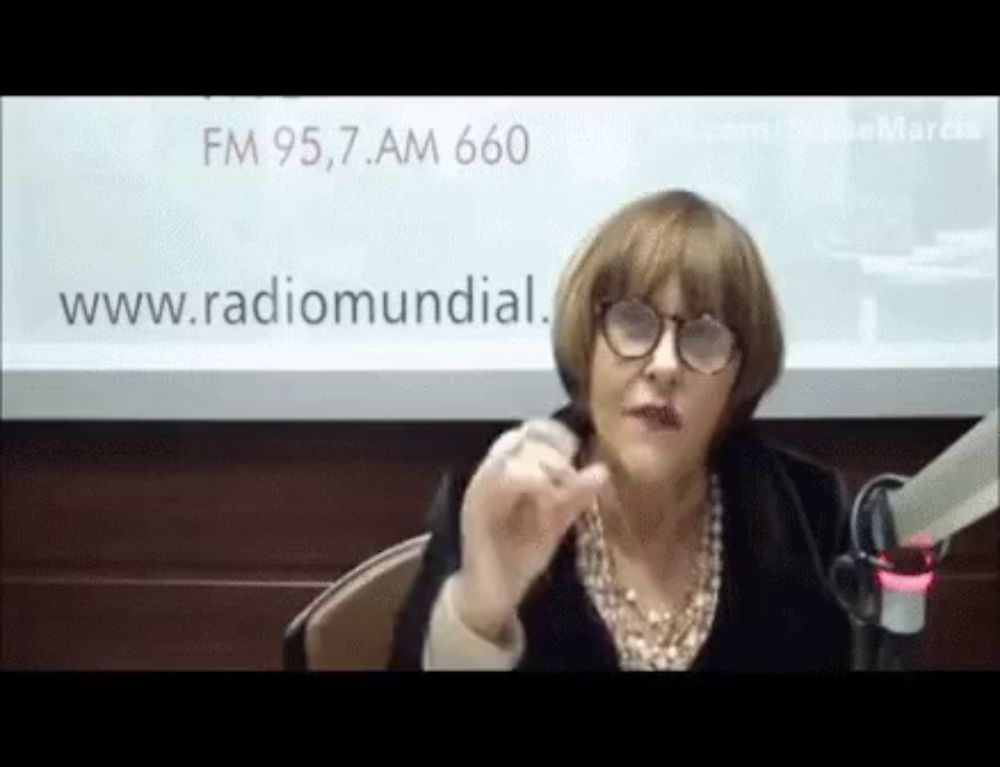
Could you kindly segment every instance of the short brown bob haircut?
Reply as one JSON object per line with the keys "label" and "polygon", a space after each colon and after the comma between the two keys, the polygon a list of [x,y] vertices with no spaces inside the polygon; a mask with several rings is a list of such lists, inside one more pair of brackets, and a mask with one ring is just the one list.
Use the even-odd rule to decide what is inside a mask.
{"label": "short brown bob haircut", "polygon": [[563,273],[556,294],[553,340],[557,371],[576,409],[586,412],[591,360],[598,326],[595,308],[600,302],[629,296],[652,297],[674,274],[678,274],[687,316],[710,312],[734,331],[737,339],[739,372],[719,431],[748,423],[763,396],[778,380],[784,363],[784,343],[778,306],[760,253],[745,228],[717,205],[690,191],[672,190],[646,196],[628,204],[605,221],[574,254]]}

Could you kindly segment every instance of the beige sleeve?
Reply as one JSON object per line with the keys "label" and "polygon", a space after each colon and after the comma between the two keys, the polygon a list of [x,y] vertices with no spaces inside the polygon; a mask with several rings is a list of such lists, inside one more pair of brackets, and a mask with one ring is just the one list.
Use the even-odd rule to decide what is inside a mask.
{"label": "beige sleeve", "polygon": [[455,575],[452,575],[444,584],[433,608],[427,637],[424,647],[422,665],[426,671],[498,670],[513,670],[523,654],[525,641],[523,629],[519,621],[515,620],[512,640],[509,646],[498,645],[484,638],[465,625],[455,609],[454,600]]}

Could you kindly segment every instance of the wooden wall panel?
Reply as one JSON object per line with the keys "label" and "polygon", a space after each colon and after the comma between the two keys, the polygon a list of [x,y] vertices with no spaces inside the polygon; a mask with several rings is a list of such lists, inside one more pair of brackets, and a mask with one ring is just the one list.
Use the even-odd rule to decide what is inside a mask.
{"label": "wooden wall panel", "polygon": [[[323,586],[350,567],[384,547],[423,530],[427,506],[443,470],[451,463],[480,455],[506,424],[196,423],[3,423],[2,488],[3,616],[3,668],[278,668],[282,628]],[[996,514],[957,536],[932,601],[923,665],[937,668],[1000,668],[998,641],[1000,532]],[[968,419],[868,421],[771,421],[761,424],[765,435],[845,470],[852,491],[878,472],[914,473],[974,424]]]}

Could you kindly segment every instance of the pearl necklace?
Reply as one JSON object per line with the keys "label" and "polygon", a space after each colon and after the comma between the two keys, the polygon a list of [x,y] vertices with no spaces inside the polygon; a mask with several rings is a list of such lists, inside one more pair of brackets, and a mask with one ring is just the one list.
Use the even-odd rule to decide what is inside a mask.
{"label": "pearl necklace", "polygon": [[715,615],[721,583],[722,561],[722,501],[718,476],[711,475],[710,496],[706,502],[706,519],[702,533],[693,586],[676,612],[645,609],[640,605],[634,590],[622,587],[616,580],[608,550],[602,521],[597,502],[576,523],[579,543],[577,565],[589,595],[613,637],[622,667],[631,670],[683,670],[689,668],[708,635]]}

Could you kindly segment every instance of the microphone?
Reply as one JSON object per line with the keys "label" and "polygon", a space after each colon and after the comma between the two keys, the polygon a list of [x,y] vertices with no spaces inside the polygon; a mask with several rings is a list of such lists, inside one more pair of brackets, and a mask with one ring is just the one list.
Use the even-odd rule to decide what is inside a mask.
{"label": "microphone", "polygon": [[909,481],[886,494],[896,540],[903,546],[927,546],[943,541],[998,508],[998,410],[995,409]]}
{"label": "microphone", "polygon": [[858,493],[850,514],[850,550],[836,559],[830,576],[835,595],[851,619],[853,634],[852,669],[901,670],[912,664],[925,619],[927,594],[933,580],[934,567],[946,555],[950,537],[998,509],[998,412],[996,408],[912,478],[887,473],[871,479]]}

